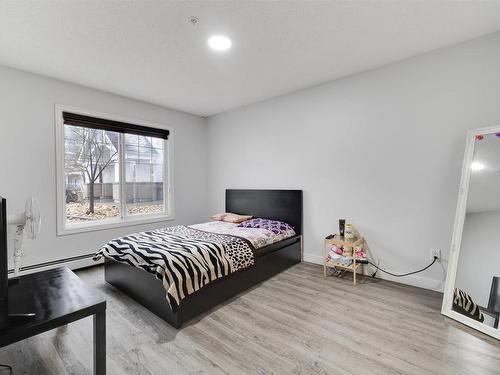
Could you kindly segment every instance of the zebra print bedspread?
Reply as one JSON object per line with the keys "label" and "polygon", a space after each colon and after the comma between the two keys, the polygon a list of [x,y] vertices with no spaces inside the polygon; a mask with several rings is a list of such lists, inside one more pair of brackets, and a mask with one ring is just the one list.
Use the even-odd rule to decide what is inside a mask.
{"label": "zebra print bedspread", "polygon": [[454,288],[454,297],[453,302],[452,309],[460,313],[480,322],[484,322],[484,316],[481,311],[479,307],[473,300],[471,296],[459,288]]}
{"label": "zebra print bedspread", "polygon": [[99,260],[102,256],[140,268],[153,274],[162,281],[167,293],[167,299],[175,312],[182,300],[214,280],[225,277],[233,273],[254,265],[254,249],[250,242],[243,238],[206,232],[183,226],[175,226],[161,229],[133,234],[111,240],[96,253],[94,259]]}

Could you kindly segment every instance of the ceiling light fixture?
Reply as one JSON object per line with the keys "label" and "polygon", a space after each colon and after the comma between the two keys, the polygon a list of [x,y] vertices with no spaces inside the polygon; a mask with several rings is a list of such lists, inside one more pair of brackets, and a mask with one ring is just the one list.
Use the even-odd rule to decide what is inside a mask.
{"label": "ceiling light fixture", "polygon": [[479,162],[472,162],[470,167],[472,171],[479,171],[484,169],[485,167],[485,165]]}
{"label": "ceiling light fixture", "polygon": [[211,36],[208,40],[208,44],[210,48],[216,51],[223,51],[227,50],[232,46],[232,42],[231,41],[228,37],[221,35],[213,35],[215,36]]}

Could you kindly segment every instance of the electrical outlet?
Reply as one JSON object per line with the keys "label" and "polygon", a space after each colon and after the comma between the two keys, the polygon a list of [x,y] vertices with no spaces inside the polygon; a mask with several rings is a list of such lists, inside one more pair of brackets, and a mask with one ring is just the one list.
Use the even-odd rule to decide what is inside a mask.
{"label": "electrical outlet", "polygon": [[430,260],[433,261],[435,256],[436,258],[437,256],[437,262],[440,262],[441,260],[441,250],[439,249],[430,249]]}

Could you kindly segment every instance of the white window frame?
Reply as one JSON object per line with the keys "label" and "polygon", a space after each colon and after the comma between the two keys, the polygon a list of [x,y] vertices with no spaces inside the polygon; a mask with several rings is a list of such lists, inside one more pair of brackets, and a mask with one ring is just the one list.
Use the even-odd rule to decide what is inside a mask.
{"label": "white window frame", "polygon": [[[143,224],[174,220],[173,189],[173,131],[172,126],[105,113],[65,105],[55,104],[56,167],[57,231],[57,236],[86,232]],[[169,137],[164,142],[164,196],[165,212],[159,214],[125,215],[126,201],[124,193],[125,186],[125,174],[124,153],[120,151],[120,217],[115,219],[108,219],[104,221],[89,222],[81,224],[73,224],[67,225],[65,207],[66,203],[65,196],[65,180],[64,175],[65,153],[63,112],[67,112],[139,125],[169,130]],[[120,136],[120,147],[123,151],[123,136]]]}

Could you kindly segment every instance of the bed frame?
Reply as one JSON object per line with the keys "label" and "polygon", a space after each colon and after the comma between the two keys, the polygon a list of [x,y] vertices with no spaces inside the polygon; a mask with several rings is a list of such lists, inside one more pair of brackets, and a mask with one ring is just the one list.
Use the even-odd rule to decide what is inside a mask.
{"label": "bed frame", "polygon": [[257,284],[286,269],[302,260],[302,190],[226,190],[226,212],[251,215],[255,217],[263,217],[287,222],[295,228],[297,235],[293,237],[257,250],[255,260],[255,266],[233,274],[228,277],[214,281],[183,300],[176,312],[172,311],[165,297],[166,293],[162,283],[151,274],[135,267],[105,258],[105,280],[141,304],[176,328],[180,328],[184,323]]}

